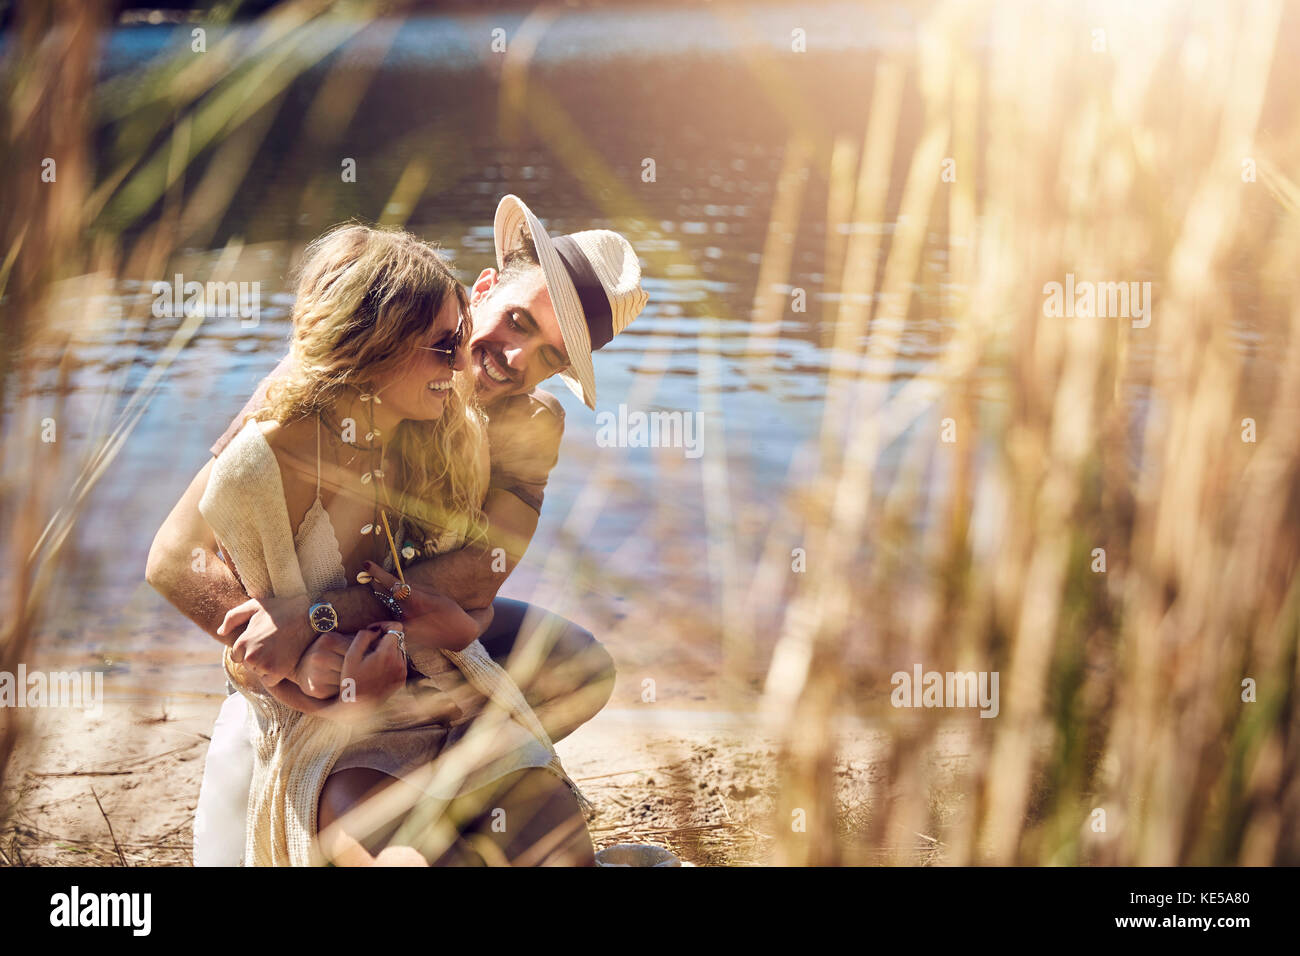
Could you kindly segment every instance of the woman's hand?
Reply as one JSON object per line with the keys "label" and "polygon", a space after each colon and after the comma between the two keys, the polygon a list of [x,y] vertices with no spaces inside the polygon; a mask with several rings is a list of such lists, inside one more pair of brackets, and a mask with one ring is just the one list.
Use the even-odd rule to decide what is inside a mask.
{"label": "woman's hand", "polygon": [[[478,624],[451,599],[443,595],[411,586],[411,595],[401,601],[408,650],[433,649],[463,650],[476,640],[480,632]],[[391,592],[392,586],[398,582],[397,578],[373,562],[367,562],[365,568],[372,576],[375,587]]]}
{"label": "woman's hand", "polygon": [[351,639],[335,631],[320,634],[304,653],[298,664],[292,679],[307,696],[318,699],[328,699],[337,695],[340,689],[342,672],[345,656],[351,644]]}
{"label": "woman's hand", "polygon": [[326,700],[311,696],[291,681],[282,681],[265,689],[276,699],[295,710],[336,721],[355,722],[367,719],[405,685],[407,674],[406,662],[394,635],[385,635],[378,625],[358,631],[351,639],[336,632],[328,632],[347,644],[339,672],[339,694]]}
{"label": "woman's hand", "polygon": [[322,834],[321,847],[327,859],[341,867],[429,867],[429,862],[411,846],[388,846],[374,856],[355,838],[338,828],[337,832]]}
{"label": "woman's hand", "polygon": [[339,672],[339,694],[327,700],[311,696],[292,681],[286,680],[265,688],[272,697],[294,710],[336,721],[353,722],[367,719],[395,693],[404,686],[407,676],[406,662],[394,636],[383,634],[383,628],[375,625],[357,632],[351,639],[337,632],[330,632],[322,637],[334,638],[346,645]]}
{"label": "woman's hand", "polygon": [[341,719],[367,717],[405,684],[407,676],[406,660],[393,634],[383,632],[378,625],[372,625],[357,632],[345,654],[340,674],[340,691],[337,707],[340,712],[336,715]]}
{"label": "woman's hand", "polygon": [[222,638],[247,622],[244,631],[231,647],[231,659],[242,664],[259,677],[267,687],[292,676],[300,658],[315,636],[308,617],[309,600],[306,596],[289,598],[250,599],[228,611],[217,632]]}
{"label": "woman's hand", "polygon": [[408,846],[390,846],[381,850],[368,865],[380,867],[428,867],[429,864],[425,857],[412,847]]}

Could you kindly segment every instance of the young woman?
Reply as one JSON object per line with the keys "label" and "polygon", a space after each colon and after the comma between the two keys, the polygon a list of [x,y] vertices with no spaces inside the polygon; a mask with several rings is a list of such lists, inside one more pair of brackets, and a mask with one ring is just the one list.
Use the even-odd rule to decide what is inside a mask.
{"label": "young woman", "polygon": [[[199,508],[252,599],[317,595],[355,581],[370,582],[401,615],[348,636],[332,630],[329,605],[314,605],[311,619],[321,635],[304,656],[298,672],[342,691],[330,701],[318,702],[284,681],[269,688],[225,651],[226,674],[250,704],[256,762],[249,802],[246,865],[497,862],[587,864],[593,855],[578,793],[560,766],[549,739],[514,684],[475,640],[480,623],[445,597],[413,591],[393,576],[395,548],[407,559],[450,550],[481,537],[488,467],[483,423],[463,368],[469,311],[463,290],[432,248],[407,234],[352,225],[329,232],[308,249],[293,312],[294,374],[274,386],[265,409],[247,423],[216,461]],[[429,798],[409,818],[402,815],[420,795]]]}

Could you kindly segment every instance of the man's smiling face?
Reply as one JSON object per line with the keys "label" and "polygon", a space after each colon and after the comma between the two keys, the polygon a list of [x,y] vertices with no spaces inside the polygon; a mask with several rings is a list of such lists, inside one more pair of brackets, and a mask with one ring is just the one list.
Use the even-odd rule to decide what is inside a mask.
{"label": "man's smiling face", "polygon": [[468,344],[470,365],[474,374],[479,402],[486,407],[511,396],[529,392],[542,381],[567,367],[569,362],[553,305],[540,268],[534,267],[510,274],[502,281],[494,269],[482,272],[470,293],[474,330]]}

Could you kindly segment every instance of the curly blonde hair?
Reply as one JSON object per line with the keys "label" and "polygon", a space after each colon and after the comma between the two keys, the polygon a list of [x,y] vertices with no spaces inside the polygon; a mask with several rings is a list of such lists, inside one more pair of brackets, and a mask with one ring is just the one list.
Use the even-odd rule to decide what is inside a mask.
{"label": "curly blonde hair", "polygon": [[[373,392],[412,358],[411,344],[423,340],[449,295],[457,296],[468,339],[471,319],[467,294],[434,247],[403,231],[347,224],[325,233],[308,246],[300,273],[292,316],[291,372],[268,388],[267,403],[254,417],[286,423],[329,412],[346,391]],[[432,421],[403,421],[388,440],[397,464],[388,486],[396,492],[395,506],[406,523],[392,530],[401,537],[411,536],[421,543],[426,554],[445,549],[451,543],[481,542],[486,535],[482,506],[487,479],[480,464],[486,440],[485,421],[475,399],[472,375],[458,370],[442,417]]]}

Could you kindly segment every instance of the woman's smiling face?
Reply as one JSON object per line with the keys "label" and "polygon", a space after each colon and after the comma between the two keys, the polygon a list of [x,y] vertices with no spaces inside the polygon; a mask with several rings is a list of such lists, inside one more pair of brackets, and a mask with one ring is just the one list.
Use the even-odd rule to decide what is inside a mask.
{"label": "woman's smiling face", "polygon": [[461,298],[456,295],[448,295],[424,340],[413,344],[411,358],[390,376],[386,384],[375,391],[381,396],[385,411],[403,420],[428,421],[439,419],[445,410],[452,386],[454,372],[465,368],[465,346]]}

